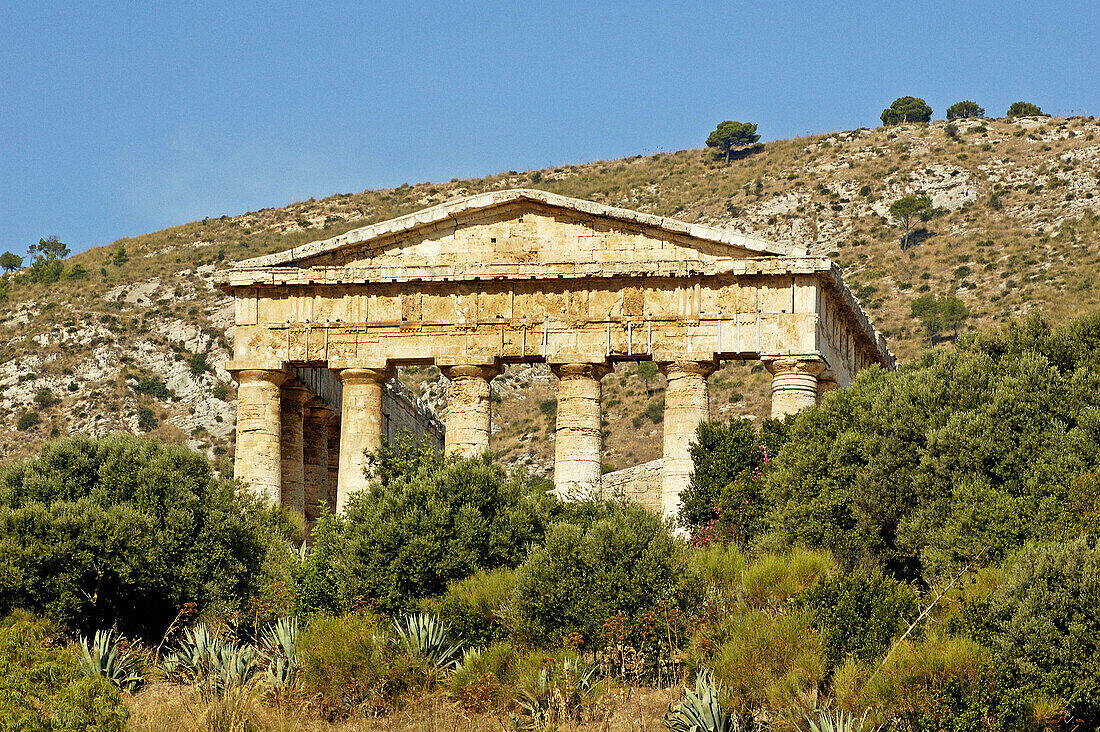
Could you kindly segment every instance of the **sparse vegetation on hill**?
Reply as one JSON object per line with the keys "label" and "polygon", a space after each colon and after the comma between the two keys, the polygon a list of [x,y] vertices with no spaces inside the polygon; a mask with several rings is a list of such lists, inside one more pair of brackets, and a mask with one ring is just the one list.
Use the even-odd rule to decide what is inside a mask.
{"label": "sparse vegetation on hill", "polygon": [[[0,281],[8,296],[0,305],[0,455],[26,455],[54,434],[149,430],[152,436],[204,450],[224,472],[231,463],[234,385],[222,368],[229,349],[230,305],[210,284],[213,271],[233,260],[288,248],[460,196],[497,188],[531,187],[706,224],[725,226],[800,245],[834,259],[895,352],[904,359],[915,355],[927,338],[925,324],[911,313],[911,303],[924,294],[958,297],[973,314],[965,328],[982,327],[1039,308],[1056,324],[1100,304],[1099,276],[1100,122],[1089,118],[1016,117],[1011,120],[968,118],[942,122],[857,130],[769,142],[763,149],[725,165],[710,149],[693,150],[336,196],[234,216],[208,219],[126,239],[64,260],[67,272],[79,263],[86,276],[44,284],[33,282],[26,267]],[[660,456],[661,430],[646,411],[663,399],[663,378],[625,364],[604,380],[606,464],[622,468]],[[548,468],[553,447],[545,438],[553,423],[538,406],[554,396],[548,373],[536,367],[514,367],[493,385],[509,409],[495,409],[493,445],[509,464],[524,464],[537,473]],[[729,364],[711,378],[713,418],[767,414],[767,375],[752,365]],[[908,250],[899,251],[904,232],[891,221],[890,205],[908,195],[930,197],[935,215],[914,225]],[[434,368],[407,368],[401,378],[430,401],[442,407],[442,386]],[[167,392],[153,393],[133,388],[149,377],[163,381]],[[33,395],[48,387],[60,403],[39,409]],[[198,354],[205,354],[210,369],[195,375],[191,368]]]}

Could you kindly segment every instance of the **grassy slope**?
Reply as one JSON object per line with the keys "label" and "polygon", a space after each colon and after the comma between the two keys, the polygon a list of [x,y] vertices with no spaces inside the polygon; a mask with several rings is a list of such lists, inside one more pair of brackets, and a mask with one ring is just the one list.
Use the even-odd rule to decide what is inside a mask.
{"label": "grassy slope", "polygon": [[[150,408],[159,421],[155,434],[201,447],[227,459],[231,451],[232,383],[220,367],[193,377],[187,363],[193,353],[207,353],[211,365],[224,361],[231,315],[226,299],[209,284],[212,271],[230,261],[280,250],[467,194],[499,188],[531,187],[691,221],[733,227],[778,240],[795,241],[834,258],[899,357],[913,357],[926,342],[919,324],[909,316],[909,303],[923,292],[958,294],[976,313],[968,327],[980,327],[1038,307],[1057,321],[1096,307],[1099,289],[1100,122],[1084,118],[957,123],[958,137],[948,136],[944,123],[847,132],[768,143],[764,150],[725,166],[704,150],[696,150],[345,195],[188,224],[124,240],[74,257],[90,274],[46,287],[16,280],[0,310],[0,456],[24,454],[54,432],[136,429],[139,409]],[[644,415],[647,405],[655,415],[662,398],[660,376],[648,385],[628,366],[605,380],[606,461],[621,468],[659,455],[661,426]],[[526,458],[544,466],[554,447],[547,439],[552,386],[524,368],[500,390],[511,408],[497,410],[494,446],[512,460]],[[750,364],[730,365],[712,379],[713,416],[766,413],[766,373]],[[918,189],[931,193],[942,212],[924,224],[930,234],[920,245],[901,253],[898,228],[883,217],[890,201]],[[164,374],[175,399],[136,394],[133,385],[143,376]],[[403,375],[407,382],[438,394],[432,369],[412,369]],[[42,423],[23,432],[14,428],[24,412],[40,413]],[[47,388],[60,403],[41,409],[32,399]],[[115,265],[110,255],[125,246],[129,260]]]}

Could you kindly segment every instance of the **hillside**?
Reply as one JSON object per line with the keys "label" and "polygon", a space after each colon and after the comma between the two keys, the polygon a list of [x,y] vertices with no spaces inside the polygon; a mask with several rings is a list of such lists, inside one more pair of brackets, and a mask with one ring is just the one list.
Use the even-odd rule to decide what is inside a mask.
{"label": "hillside", "polygon": [[[228,353],[231,303],[210,284],[213,271],[231,261],[277,251],[468,194],[500,188],[529,187],[802,244],[835,260],[899,358],[911,358],[929,343],[920,323],[910,316],[910,303],[923,293],[958,295],[974,313],[966,328],[982,327],[1038,307],[1056,323],[1096,307],[1100,293],[1100,138],[1100,119],[1023,118],[1015,120],[978,120],[850,131],[767,143],[762,150],[726,165],[704,150],[687,151],[343,195],[182,225],[125,240],[71,258],[87,272],[44,287],[16,274],[0,307],[0,456],[25,455],[50,436],[74,432],[145,431],[207,451],[220,460],[230,459],[235,385],[221,367]],[[542,367],[518,367],[493,384],[510,409],[494,409],[494,446],[506,460],[543,472],[553,451],[553,381]],[[660,455],[662,380],[630,366],[605,379],[606,462],[624,468]],[[730,364],[712,378],[712,417],[765,413],[767,378],[758,364]],[[888,204],[910,192],[925,192],[937,208],[910,250],[900,249],[901,229],[887,218]],[[440,407],[444,388],[433,368],[404,369],[402,380]]]}

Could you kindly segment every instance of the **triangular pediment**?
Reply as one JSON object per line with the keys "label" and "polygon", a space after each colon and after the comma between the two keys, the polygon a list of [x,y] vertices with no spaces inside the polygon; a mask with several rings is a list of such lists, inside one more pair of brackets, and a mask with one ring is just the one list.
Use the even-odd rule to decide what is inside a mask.
{"label": "triangular pediment", "polygon": [[497,265],[625,263],[705,262],[723,258],[743,258],[791,254],[788,247],[728,230],[702,226],[533,190],[507,190],[476,195],[436,206],[410,215],[356,229],[330,239],[313,242],[294,249],[237,263],[236,269],[278,268],[393,267]]}

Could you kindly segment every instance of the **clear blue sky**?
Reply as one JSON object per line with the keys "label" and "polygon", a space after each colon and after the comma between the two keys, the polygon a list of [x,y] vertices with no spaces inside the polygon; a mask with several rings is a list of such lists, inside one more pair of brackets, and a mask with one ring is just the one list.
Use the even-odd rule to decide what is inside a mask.
{"label": "clear blue sky", "polygon": [[428,3],[132,2],[9,2],[0,9],[0,247],[21,253],[41,236],[56,234],[76,250],[207,216],[232,214],[328,194],[700,146],[711,129],[724,118],[757,122],[764,139],[876,125],[880,111],[899,95],[921,95],[941,117],[949,103],[971,98],[999,117],[1013,100],[1032,100],[1048,112],[1100,114],[1100,3],[996,1],[942,2],[607,2]]}

